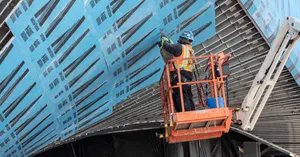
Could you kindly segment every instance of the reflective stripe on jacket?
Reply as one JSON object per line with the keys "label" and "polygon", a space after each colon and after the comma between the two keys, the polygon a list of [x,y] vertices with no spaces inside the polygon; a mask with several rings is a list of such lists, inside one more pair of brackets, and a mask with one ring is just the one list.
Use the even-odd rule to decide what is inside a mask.
{"label": "reflective stripe on jacket", "polygon": [[[184,70],[190,72],[194,71],[193,70],[194,65],[194,61],[191,59],[187,59],[189,60],[180,60],[174,61],[174,65],[173,64],[172,62],[170,65],[170,71],[175,71],[179,68],[181,69],[179,70]],[[181,55],[177,57],[173,56],[173,58],[174,60],[179,59],[188,58],[192,57],[193,50],[191,45],[186,45],[182,44],[182,51]],[[175,65],[175,68],[174,66]]]}

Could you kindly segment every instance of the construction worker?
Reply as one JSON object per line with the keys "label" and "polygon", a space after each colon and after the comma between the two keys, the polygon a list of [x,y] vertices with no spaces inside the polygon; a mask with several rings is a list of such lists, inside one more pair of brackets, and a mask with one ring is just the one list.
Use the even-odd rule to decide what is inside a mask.
{"label": "construction worker", "polygon": [[[173,44],[172,40],[171,40],[163,33],[161,33],[161,42],[159,42],[159,45],[161,49],[163,49],[172,55],[173,60],[174,59],[191,58],[194,53],[192,46],[192,41],[194,40],[193,33],[190,31],[184,31],[179,38],[177,44]],[[170,65],[171,86],[177,85],[178,81],[177,68],[180,68],[181,80],[181,82],[191,82],[193,78],[193,60],[189,59],[191,60],[178,60],[178,62]],[[195,106],[193,100],[193,95],[191,89],[191,85],[183,85],[182,88],[184,104],[185,111],[190,111],[195,110]],[[175,108],[177,112],[181,112],[182,110],[181,102],[180,97],[180,92],[179,88],[174,88],[173,91],[173,100]]]}

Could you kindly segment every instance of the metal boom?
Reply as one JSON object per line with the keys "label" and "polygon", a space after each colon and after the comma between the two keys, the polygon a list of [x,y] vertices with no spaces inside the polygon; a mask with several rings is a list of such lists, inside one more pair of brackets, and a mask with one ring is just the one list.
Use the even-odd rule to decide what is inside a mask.
{"label": "metal boom", "polygon": [[252,83],[252,85],[242,104],[241,110],[236,113],[236,119],[242,121],[241,129],[251,131],[254,127],[268,99],[288,59],[291,53],[296,42],[299,38],[300,34],[299,35],[300,29],[300,21],[292,17],[288,17],[280,31],[277,36],[273,42],[271,47],[260,69]]}

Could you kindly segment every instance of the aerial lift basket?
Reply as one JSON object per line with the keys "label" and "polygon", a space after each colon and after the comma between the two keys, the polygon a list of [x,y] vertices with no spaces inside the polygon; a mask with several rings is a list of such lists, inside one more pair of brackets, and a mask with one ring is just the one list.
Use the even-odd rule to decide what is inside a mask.
{"label": "aerial lift basket", "polygon": [[[222,65],[227,62],[230,56],[219,53],[221,54],[206,56],[201,56],[183,59],[169,60],[166,65],[160,81],[160,90],[163,108],[165,133],[159,136],[166,139],[168,143],[175,143],[182,142],[215,138],[222,136],[223,133],[227,133],[229,131],[232,118],[232,110],[227,107],[226,94],[224,84],[224,80],[227,76],[222,74]],[[170,67],[172,63],[176,64],[179,60],[188,60],[195,63],[200,62],[205,62],[205,67],[206,77],[202,79],[196,77],[190,82],[182,82],[181,79],[180,70],[176,68],[178,76],[178,81],[177,85],[172,86],[170,78]],[[201,110],[185,111],[184,106],[184,101],[182,89],[182,85],[191,85],[197,87],[197,91],[198,103],[195,103]],[[175,88],[179,88],[180,92],[180,97],[182,112],[175,112],[172,91]],[[208,98],[215,100],[215,108],[209,108],[206,104],[207,97]],[[209,92],[203,90],[205,85],[209,91]],[[216,74],[216,68],[218,68],[218,74]],[[220,98],[223,100],[221,105]]]}

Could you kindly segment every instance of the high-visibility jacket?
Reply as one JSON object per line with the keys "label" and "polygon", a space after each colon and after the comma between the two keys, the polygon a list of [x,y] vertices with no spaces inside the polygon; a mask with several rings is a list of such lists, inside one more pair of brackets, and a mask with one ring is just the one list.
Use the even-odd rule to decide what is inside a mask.
{"label": "high-visibility jacket", "polygon": [[180,70],[184,70],[190,72],[192,72],[194,67],[194,61],[192,59],[184,60],[177,60],[176,62],[176,58],[177,59],[189,58],[193,56],[193,50],[191,45],[186,45],[182,44],[182,51],[181,55],[177,57],[173,56],[173,58],[175,61],[170,64],[170,71],[175,71],[179,68]]}

